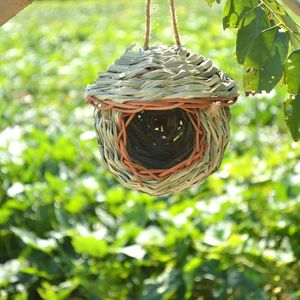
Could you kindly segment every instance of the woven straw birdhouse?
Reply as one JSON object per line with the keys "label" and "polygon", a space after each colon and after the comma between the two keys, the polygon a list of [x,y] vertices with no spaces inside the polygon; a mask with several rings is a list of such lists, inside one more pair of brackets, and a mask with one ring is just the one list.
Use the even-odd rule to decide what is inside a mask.
{"label": "woven straw birdhouse", "polygon": [[136,51],[131,47],[104,72],[100,72],[95,82],[86,88],[86,101],[96,108],[95,121],[95,126],[98,136],[100,152],[105,166],[125,187],[136,189],[154,195],[163,195],[183,191],[196,183],[200,183],[219,168],[230,136],[230,129],[229,125],[230,115],[229,106],[237,101],[238,94],[237,87],[234,81],[228,77],[213,64],[211,60],[177,45],[173,47],[162,46],[146,47]]}

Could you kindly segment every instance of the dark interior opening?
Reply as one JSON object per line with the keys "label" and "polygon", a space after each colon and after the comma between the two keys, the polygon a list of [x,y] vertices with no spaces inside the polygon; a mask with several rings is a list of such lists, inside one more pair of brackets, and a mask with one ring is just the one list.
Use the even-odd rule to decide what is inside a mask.
{"label": "dark interior opening", "polygon": [[137,113],[127,128],[127,151],[132,161],[141,165],[148,169],[168,169],[189,158],[195,146],[195,130],[187,113],[183,109],[177,109],[156,111],[148,110]]}

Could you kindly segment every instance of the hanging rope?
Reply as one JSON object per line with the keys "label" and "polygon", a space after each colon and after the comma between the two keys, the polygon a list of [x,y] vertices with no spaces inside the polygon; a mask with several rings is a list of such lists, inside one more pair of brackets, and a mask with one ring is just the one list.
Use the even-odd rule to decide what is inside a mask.
{"label": "hanging rope", "polygon": [[169,0],[170,7],[170,11],[172,20],[173,29],[175,37],[176,44],[179,48],[181,46],[180,39],[179,31],[177,22],[175,6],[174,0]]}
{"label": "hanging rope", "polygon": [[[149,49],[149,45],[151,32],[151,0],[146,0],[146,26],[145,31],[144,50],[145,50]],[[175,6],[174,0],[169,0],[171,18],[176,44],[179,48],[181,45],[179,31],[177,21]]]}
{"label": "hanging rope", "polygon": [[149,44],[151,31],[151,0],[146,0],[146,24],[145,37],[144,46],[144,50],[147,50],[149,48]]}

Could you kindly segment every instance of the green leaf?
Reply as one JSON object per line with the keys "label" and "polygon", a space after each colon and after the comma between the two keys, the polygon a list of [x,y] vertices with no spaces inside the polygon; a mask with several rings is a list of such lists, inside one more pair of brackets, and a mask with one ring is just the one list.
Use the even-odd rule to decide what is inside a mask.
{"label": "green leaf", "polygon": [[263,0],[264,6],[270,17],[276,24],[287,31],[290,37],[291,43],[295,48],[299,47],[300,43],[299,25],[294,21],[286,11],[277,1],[267,0]]}
{"label": "green leaf", "polygon": [[288,91],[292,94],[294,94],[299,93],[298,88],[299,90],[300,76],[300,49],[298,49],[294,51],[289,55],[285,65],[285,81],[288,87]]}
{"label": "green leaf", "polygon": [[287,13],[284,15],[280,15],[279,17],[287,28],[288,28],[288,33],[290,37],[291,43],[294,48],[294,49],[299,48],[300,44],[300,27]]}
{"label": "green leaf", "polygon": [[299,34],[299,25],[287,14],[283,15],[280,16],[280,17],[283,21],[286,26],[295,34]]}
{"label": "green leaf", "polygon": [[108,252],[108,246],[105,240],[98,240],[98,239],[92,236],[74,236],[72,240],[72,244],[76,252],[80,254],[87,254],[92,256],[101,258],[101,257],[105,256]]}
{"label": "green leaf", "polygon": [[121,253],[133,258],[137,259],[138,260],[142,260],[146,253],[146,251],[139,245],[132,245],[130,246],[124,247],[119,250],[118,249],[118,253]]}
{"label": "green leaf", "polygon": [[252,11],[247,14],[241,23],[240,28],[237,33],[236,50],[236,54],[238,63],[243,64],[252,46],[254,41],[259,34],[264,30],[270,27],[270,24],[266,12],[262,8],[258,7]]}
{"label": "green leaf", "polygon": [[214,2],[220,3],[222,1],[220,0],[206,0],[209,6],[212,6]]}
{"label": "green leaf", "polygon": [[70,280],[63,282],[57,286],[54,286],[47,282],[46,281],[42,282],[41,287],[37,289],[38,292],[42,299],[47,300],[61,300],[68,299],[70,295],[77,287],[79,283],[79,280],[74,279],[76,280]]}
{"label": "green leaf", "polygon": [[297,141],[300,139],[300,84],[299,82],[298,88],[298,92],[297,96],[291,96],[284,104],[284,111],[287,125],[291,133],[294,140]]}
{"label": "green leaf", "polygon": [[281,79],[284,69],[284,64],[288,51],[289,38],[287,33],[276,26],[268,29],[259,34],[256,38],[246,58],[244,65],[248,72],[243,76],[245,91],[252,93],[265,91],[270,92]]}
{"label": "green leaf", "polygon": [[48,272],[44,270],[40,270],[39,268],[31,266],[30,266],[22,269],[22,273],[25,274],[32,276],[37,276],[49,280],[53,279],[53,276]]}
{"label": "green leaf", "polygon": [[25,244],[44,252],[49,253],[54,249],[57,247],[57,242],[54,238],[44,239],[38,238],[34,233],[24,229],[13,227],[12,226],[11,230],[14,234],[20,238]]}
{"label": "green leaf", "polygon": [[97,207],[95,210],[95,212],[100,222],[106,226],[106,227],[115,229],[117,227],[117,223],[116,221],[111,214],[110,214],[105,210],[100,207]]}
{"label": "green leaf", "polygon": [[300,34],[298,33],[293,33],[289,32],[289,34],[291,42],[293,49],[295,49],[299,48],[300,44]]}
{"label": "green leaf", "polygon": [[194,283],[194,279],[196,271],[201,266],[202,262],[203,262],[201,258],[197,257],[193,257],[193,258],[188,257],[187,260],[188,260],[186,264],[184,266],[183,278],[185,283],[186,289],[186,299],[191,299],[192,291],[193,293]]}
{"label": "green leaf", "polygon": [[276,2],[278,1],[270,0],[262,0],[262,1],[269,9],[271,11],[277,14],[285,15],[286,13],[283,7],[278,3]]}
{"label": "green leaf", "polygon": [[172,299],[175,295],[177,290],[180,283],[178,279],[180,273],[178,269],[166,268],[158,277],[149,279],[145,282],[145,285],[143,291],[143,295],[140,300],[153,300],[168,299]]}
{"label": "green leaf", "polygon": [[212,5],[214,1],[215,0],[206,0],[209,6],[213,6]]}
{"label": "green leaf", "polygon": [[247,0],[243,1],[237,0],[227,0],[224,6],[223,15],[223,27],[224,29],[229,28],[236,28],[247,13],[248,13],[254,8],[258,5],[258,0]]}
{"label": "green leaf", "polygon": [[277,1],[271,0],[262,0],[262,6],[267,12],[271,21],[275,25],[279,26],[288,32],[288,33],[290,37],[291,43],[295,48],[299,47],[300,43],[299,25],[294,21],[286,11],[283,6],[280,5]]}
{"label": "green leaf", "polygon": [[22,261],[17,259],[13,259],[6,261],[4,264],[0,264],[0,287],[4,287],[10,283],[16,280],[17,276],[25,263],[25,262]]}
{"label": "green leaf", "polygon": [[235,28],[239,18],[239,14],[238,12],[242,10],[243,5],[241,1],[233,0],[227,0],[224,6],[223,15],[223,28],[226,29],[232,27],[230,28]]}

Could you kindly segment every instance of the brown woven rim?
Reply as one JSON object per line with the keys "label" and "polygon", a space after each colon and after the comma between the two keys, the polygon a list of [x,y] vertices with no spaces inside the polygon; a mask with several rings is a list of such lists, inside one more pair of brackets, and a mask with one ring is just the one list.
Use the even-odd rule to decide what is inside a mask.
{"label": "brown woven rim", "polygon": [[220,106],[224,107],[228,107],[234,104],[237,100],[238,96],[228,97],[221,97],[217,96],[185,99],[181,98],[166,99],[162,99],[158,101],[136,101],[134,100],[121,103],[110,100],[103,99],[99,99],[94,96],[89,96],[86,101],[88,103],[94,106],[98,110],[102,111],[106,111],[112,109],[124,113],[136,113],[145,110],[168,110],[177,108],[188,109],[209,109],[214,103],[218,102]]}
{"label": "brown woven rim", "polygon": [[[171,175],[188,169],[196,162],[202,159],[205,152],[208,146],[206,142],[206,133],[201,123],[199,112],[199,110],[212,108],[214,103],[218,103],[218,106],[227,107],[235,103],[238,97],[218,97],[183,99],[163,99],[159,101],[127,101],[123,103],[120,103],[109,100],[101,100],[93,96],[88,96],[87,102],[94,106],[98,110],[103,111],[114,110],[120,112],[118,128],[117,145],[117,151],[120,157],[120,161],[127,167],[128,167],[141,185],[142,187],[143,185],[142,181],[146,179],[161,180]],[[148,169],[141,165],[133,162],[128,154],[126,147],[127,145],[127,135],[126,130],[131,121],[135,118],[136,114],[145,110],[170,110],[176,108],[183,109],[187,114],[195,130],[195,147],[189,158],[168,169]]]}

